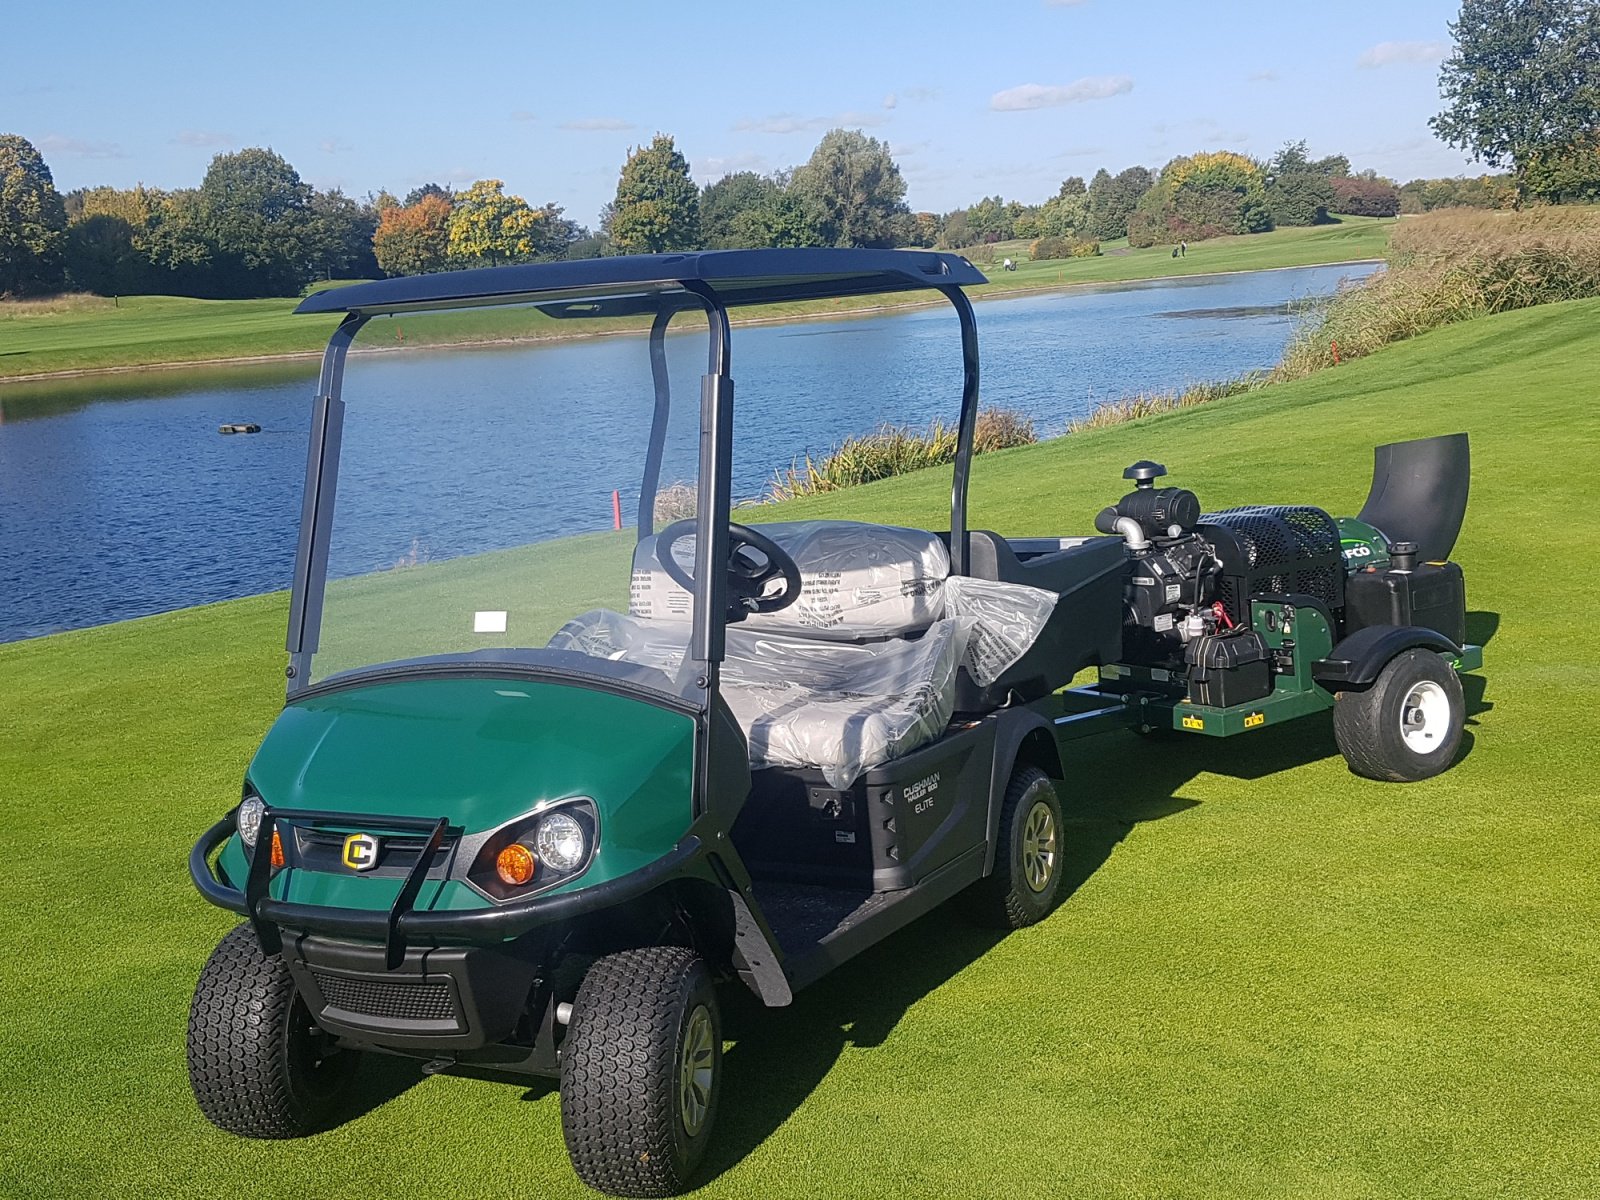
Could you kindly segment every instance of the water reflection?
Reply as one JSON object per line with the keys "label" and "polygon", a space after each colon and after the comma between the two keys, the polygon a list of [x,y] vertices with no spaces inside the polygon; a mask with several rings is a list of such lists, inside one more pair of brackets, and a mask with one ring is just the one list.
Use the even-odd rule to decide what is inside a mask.
{"label": "water reflection", "polygon": [[[0,387],[0,641],[282,588],[289,583],[316,363],[299,362],[153,371]],[[1135,283],[986,301],[978,306],[986,404],[1021,409],[1050,434],[1103,399],[1229,377],[1274,364],[1295,325],[1293,306],[1376,268],[1359,265]],[[942,307],[849,321],[754,326],[738,330],[732,343],[738,399],[735,487],[740,496],[759,494],[777,467],[883,422],[919,425],[955,414],[961,365],[953,313]],[[523,394],[533,376],[553,395],[591,396],[604,381],[649,379],[639,338],[610,337],[565,344],[438,352],[375,355],[358,365],[394,413],[387,459],[363,464],[362,471],[405,468],[404,486],[417,498],[446,497],[461,478],[462,464],[427,450],[438,439],[437,408],[443,385],[470,378],[486,397]],[[623,489],[625,513],[639,473],[636,439],[582,435],[582,404],[555,408],[578,423],[558,440],[568,445],[572,485],[596,526],[610,524],[610,489]],[[527,505],[516,470],[476,471],[473,490],[503,488],[525,520],[516,532],[478,529],[455,544],[456,553],[528,540]],[[234,420],[259,423],[261,434],[219,437],[217,426]]]}

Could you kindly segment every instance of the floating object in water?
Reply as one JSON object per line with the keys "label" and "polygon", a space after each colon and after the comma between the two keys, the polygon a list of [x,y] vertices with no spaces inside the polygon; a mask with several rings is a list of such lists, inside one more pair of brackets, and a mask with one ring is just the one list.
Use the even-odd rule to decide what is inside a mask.
{"label": "floating object in water", "polygon": [[219,426],[218,432],[225,435],[232,434],[252,434],[261,432],[261,425],[254,423],[228,423]]}

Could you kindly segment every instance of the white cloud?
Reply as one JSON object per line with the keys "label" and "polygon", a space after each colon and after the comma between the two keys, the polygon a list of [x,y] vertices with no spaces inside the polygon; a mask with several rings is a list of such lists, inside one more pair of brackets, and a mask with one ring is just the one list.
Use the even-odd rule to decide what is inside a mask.
{"label": "white cloud", "polygon": [[619,118],[605,117],[592,117],[572,120],[561,123],[560,128],[567,131],[590,132],[619,132],[632,130],[636,127],[630,122]]}
{"label": "white cloud", "polygon": [[235,145],[237,140],[231,133],[209,130],[186,129],[181,131],[172,139],[174,143],[195,148],[220,148]]}
{"label": "white cloud", "polygon": [[881,104],[887,110],[892,110],[897,107],[898,99],[895,93],[888,93]]}
{"label": "white cloud", "polygon": [[755,171],[763,174],[769,169],[767,157],[754,151],[725,156],[708,156],[695,160],[693,167],[693,174],[703,179],[714,181],[727,175],[743,171]]}
{"label": "white cloud", "polygon": [[1066,85],[1042,85],[1030,83],[997,92],[991,97],[990,108],[995,111],[1025,111],[1107,98],[1132,91],[1134,80],[1127,76],[1098,76],[1082,78]]}
{"label": "white cloud", "polygon": [[786,134],[810,130],[843,127],[874,127],[886,123],[890,118],[883,113],[850,111],[832,115],[803,116],[792,113],[783,113],[761,118],[746,118],[739,121],[732,127],[734,132],[754,132],[776,134]]}
{"label": "white cloud", "polygon": [[510,119],[519,122],[533,122],[538,120],[537,115],[530,110],[515,110],[510,113]]}
{"label": "white cloud", "polygon": [[92,141],[55,134],[51,134],[38,139],[34,146],[40,153],[46,155],[100,159],[121,158],[126,156],[118,143],[103,141]]}
{"label": "white cloud", "polygon": [[1365,68],[1379,68],[1392,65],[1437,63],[1445,57],[1449,47],[1444,43],[1437,41],[1384,41],[1364,51],[1358,59],[1358,66]]}

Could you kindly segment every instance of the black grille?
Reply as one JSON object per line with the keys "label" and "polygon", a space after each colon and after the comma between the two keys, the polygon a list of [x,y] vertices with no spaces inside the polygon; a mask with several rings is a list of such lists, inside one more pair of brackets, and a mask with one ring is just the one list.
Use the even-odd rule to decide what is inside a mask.
{"label": "black grille", "polygon": [[[298,855],[296,865],[312,870],[328,872],[348,871],[341,861],[346,833],[303,827],[295,830]],[[378,863],[368,873],[379,876],[409,874],[426,845],[426,835],[395,835],[374,831],[379,844]],[[444,871],[456,839],[447,833],[428,867],[430,875]]]}
{"label": "black grille", "polygon": [[1324,511],[1309,506],[1246,506],[1202,516],[1201,533],[1211,541],[1225,568],[1221,588],[1223,602],[1236,622],[1247,619],[1248,599],[1252,595],[1300,593],[1318,599],[1331,611],[1343,608],[1343,573],[1338,526]]}
{"label": "black grille", "polygon": [[443,981],[377,981],[313,972],[315,980],[326,1006],[349,1013],[378,1018],[456,1023],[458,1018],[450,987]]}

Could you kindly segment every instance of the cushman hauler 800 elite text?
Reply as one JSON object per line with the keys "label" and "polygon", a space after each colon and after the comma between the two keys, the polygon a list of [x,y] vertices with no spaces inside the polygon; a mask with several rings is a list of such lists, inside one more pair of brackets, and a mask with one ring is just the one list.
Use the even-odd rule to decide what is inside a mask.
{"label": "cushman hauler 800 elite text", "polygon": [[[978,336],[965,288],[985,280],[964,258],[928,252],[775,250],[609,258],[393,279],[314,294],[300,311],[345,314],[325,354],[314,414],[289,626],[288,702],[250,764],[240,800],[195,845],[189,867],[205,899],[243,916],[202,970],[189,1019],[188,1069],[202,1111],[221,1128],[256,1138],[305,1135],[332,1120],[364,1056],[412,1055],[431,1072],[483,1070],[558,1078],[565,1144],[581,1179],[616,1195],[664,1195],[687,1187],[714,1128],[723,1063],[717,986],[726,981],[773,1005],[947,900],[1013,929],[1043,919],[1061,896],[1064,785],[1074,738],[1119,727],[1227,738],[1331,708],[1338,747],[1358,775],[1416,781],[1449,767],[1462,737],[1461,672],[1482,662],[1466,639],[1463,573],[1447,560],[1466,509],[1468,466],[1465,434],[1379,447],[1372,495],[1357,518],[1300,504],[1208,512],[1151,460],[1127,468],[1132,487],[1081,536],[1014,538],[967,527],[967,495],[979,401]],[[728,312],[740,305],[914,291],[941,292],[958,314],[960,352],[919,335],[962,380],[951,508],[921,528],[842,520],[761,521],[772,509],[736,506],[789,457],[770,438],[794,400],[747,379],[735,401]],[[364,328],[386,343],[447,341],[466,318],[516,337],[560,325],[604,330],[648,323],[649,337],[514,351],[346,355]],[[448,497],[416,492],[406,463],[442,456],[457,482]],[[635,531],[610,531],[612,487],[626,488]],[[783,382],[799,389],[808,339],[793,338]],[[638,372],[614,368],[637,348]]]}

